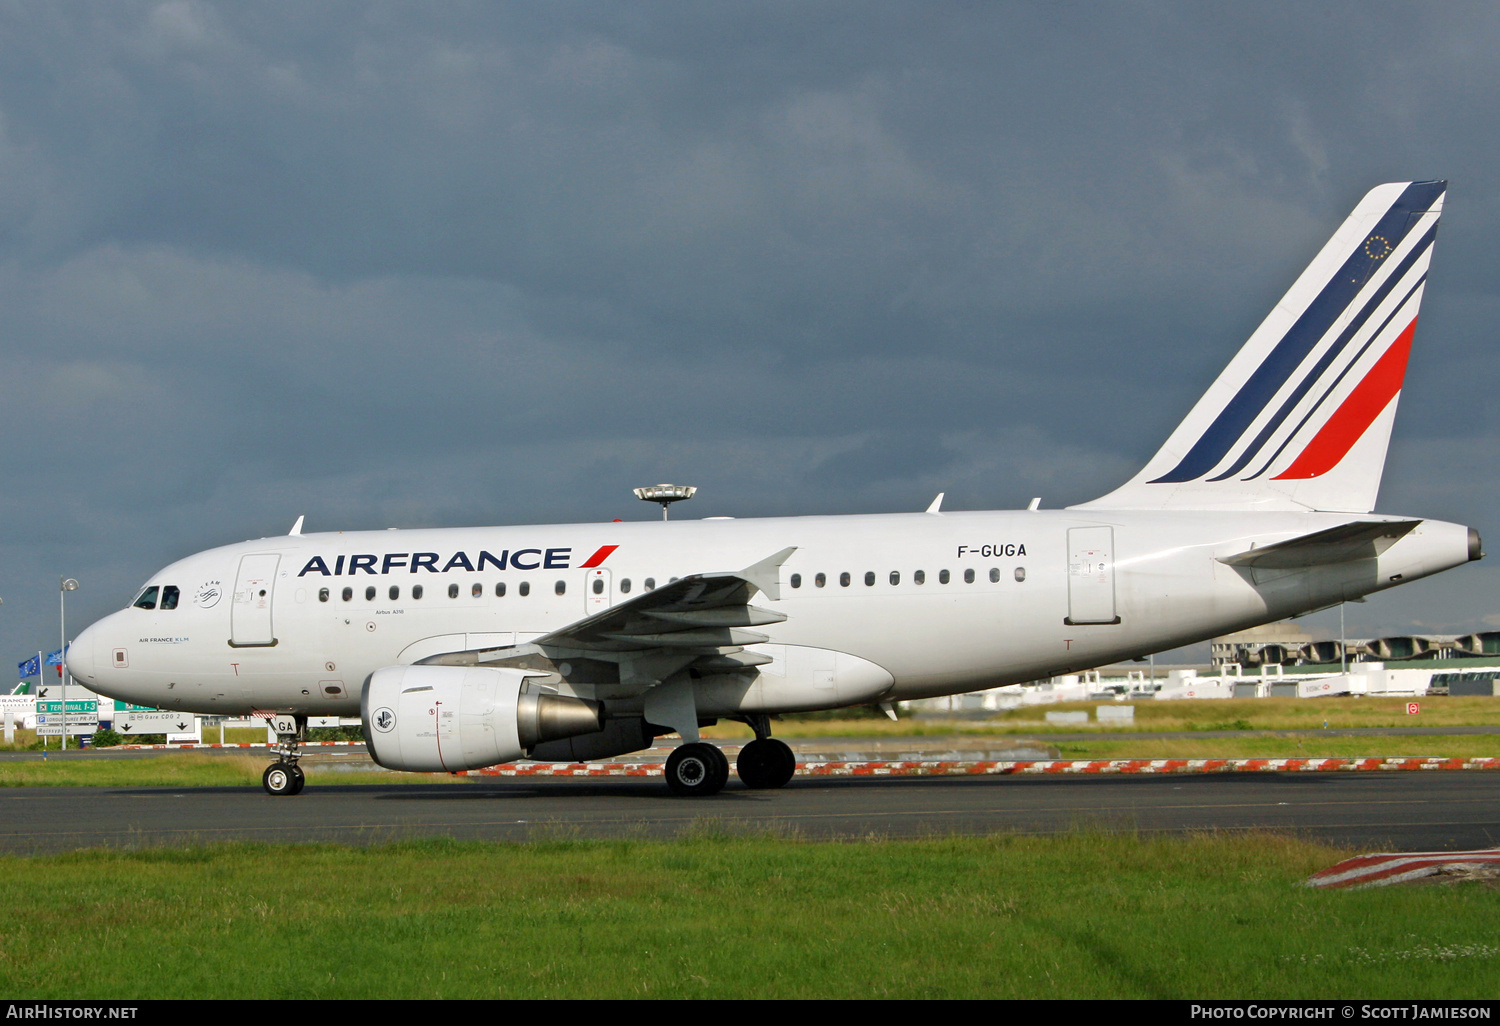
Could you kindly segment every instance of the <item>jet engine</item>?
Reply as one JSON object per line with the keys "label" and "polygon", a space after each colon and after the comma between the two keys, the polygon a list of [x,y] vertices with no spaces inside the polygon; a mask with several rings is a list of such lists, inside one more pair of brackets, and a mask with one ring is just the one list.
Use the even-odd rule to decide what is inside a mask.
{"label": "jet engine", "polygon": [[404,771],[449,772],[479,768],[518,759],[540,743],[598,732],[605,726],[602,703],[561,695],[527,679],[539,674],[523,669],[468,666],[402,665],[378,669],[365,684],[361,700],[361,713],[370,756],[381,766]]}

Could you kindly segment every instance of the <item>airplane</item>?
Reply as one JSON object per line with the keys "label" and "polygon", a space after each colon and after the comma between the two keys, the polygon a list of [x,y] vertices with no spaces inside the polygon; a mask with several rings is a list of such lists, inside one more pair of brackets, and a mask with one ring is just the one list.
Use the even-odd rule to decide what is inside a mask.
{"label": "airplane", "polygon": [[794,755],[771,731],[778,714],[927,698],[1028,681],[1145,655],[1350,601],[1483,557],[1478,532],[1459,524],[1373,512],[1447,183],[1428,181],[1379,185],[1366,195],[1139,474],[1103,497],[1061,509],[945,513],[939,497],[925,512],[318,533],[264,538],[193,554],[153,574],[127,607],[87,627],[67,651],[70,674],[99,694],[165,710],[265,717],[279,737],[262,783],[270,795],[299,794],[306,779],[298,764],[308,716],[360,716],[372,759],[388,769],[451,773],[523,759],[584,762],[642,750],[672,732],[682,739],[665,763],[666,784],[679,796],[714,795],[729,781],[728,758],[698,732],[721,718],[745,722],[754,732],[735,765],[747,788],[780,788],[795,775]]}

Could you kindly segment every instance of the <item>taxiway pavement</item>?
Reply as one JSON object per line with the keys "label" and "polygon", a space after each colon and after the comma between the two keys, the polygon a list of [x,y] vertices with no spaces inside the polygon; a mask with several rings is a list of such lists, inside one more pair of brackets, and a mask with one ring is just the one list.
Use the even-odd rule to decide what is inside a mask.
{"label": "taxiway pavement", "polygon": [[1347,773],[1225,773],[1184,776],[806,778],[777,791],[750,791],[735,783],[711,798],[683,799],[671,796],[660,779],[556,780],[479,779],[437,784],[344,785],[312,783],[297,797],[271,797],[256,787],[24,787],[0,791],[0,851],[19,854],[55,852],[90,847],[126,848],[236,841],[373,843],[428,836],[513,841],[550,837],[673,837],[690,830],[768,831],[814,838],[904,837],[1013,831],[1044,833],[1097,829],[1169,832],[1278,830],[1368,850],[1412,851],[1485,848],[1500,845],[1500,772],[1454,771]]}

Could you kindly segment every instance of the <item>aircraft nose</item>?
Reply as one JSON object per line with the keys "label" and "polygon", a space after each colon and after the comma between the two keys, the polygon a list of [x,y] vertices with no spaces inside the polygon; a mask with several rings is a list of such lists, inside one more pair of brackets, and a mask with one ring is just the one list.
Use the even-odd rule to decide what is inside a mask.
{"label": "aircraft nose", "polygon": [[66,658],[66,663],[69,674],[75,679],[88,683],[95,682],[97,678],[94,655],[94,647],[98,634],[97,625],[91,625],[76,637],[68,647]]}

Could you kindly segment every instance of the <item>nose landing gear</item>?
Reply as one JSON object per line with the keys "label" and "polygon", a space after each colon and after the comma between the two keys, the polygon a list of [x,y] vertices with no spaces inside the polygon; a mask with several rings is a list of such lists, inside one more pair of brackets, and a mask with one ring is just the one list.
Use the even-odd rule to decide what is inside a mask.
{"label": "nose landing gear", "polygon": [[295,764],[278,761],[267,768],[263,775],[263,785],[268,794],[275,796],[284,795],[295,795],[301,792],[305,784],[305,773]]}
{"label": "nose landing gear", "polygon": [[270,750],[278,755],[278,760],[266,769],[263,775],[263,785],[267,793],[273,796],[292,796],[300,793],[305,785],[305,774],[298,764],[299,757],[298,744],[306,737],[307,721],[306,716],[298,716],[277,714],[265,716],[267,724],[277,732],[277,743]]}

